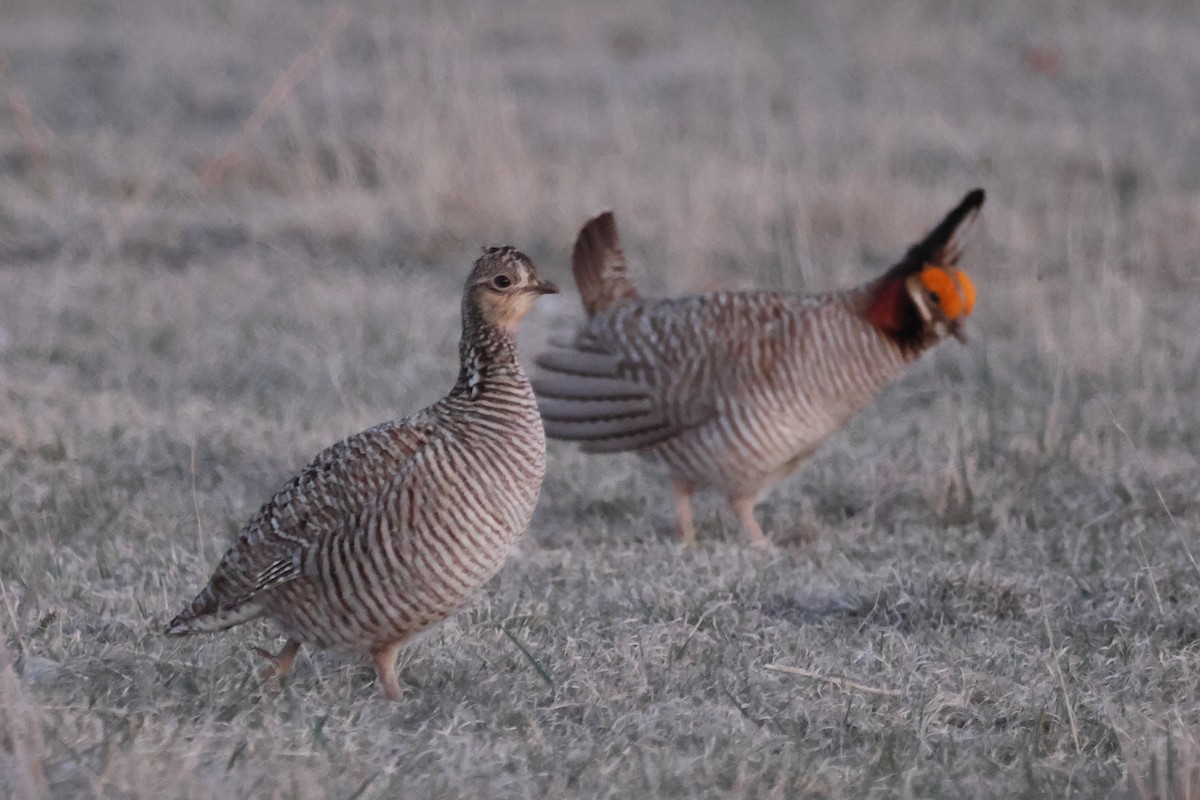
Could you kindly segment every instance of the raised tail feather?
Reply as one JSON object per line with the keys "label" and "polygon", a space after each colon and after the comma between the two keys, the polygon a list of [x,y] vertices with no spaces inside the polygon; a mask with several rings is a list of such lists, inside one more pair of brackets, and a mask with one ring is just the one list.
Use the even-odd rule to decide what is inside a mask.
{"label": "raised tail feather", "polygon": [[976,188],[968,193],[924,239],[911,246],[901,261],[889,270],[886,278],[903,277],[918,272],[927,265],[950,266],[957,264],[961,254],[960,235],[974,219],[987,197],[983,188]]}
{"label": "raised tail feather", "polygon": [[608,211],[587,222],[580,230],[572,254],[572,271],[588,317],[638,297],[638,292],[628,276],[627,264],[621,246],[613,212]]}

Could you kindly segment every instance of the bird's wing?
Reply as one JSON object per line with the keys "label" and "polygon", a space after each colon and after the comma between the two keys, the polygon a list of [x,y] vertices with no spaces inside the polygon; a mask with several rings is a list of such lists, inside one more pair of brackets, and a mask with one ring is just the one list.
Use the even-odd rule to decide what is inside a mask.
{"label": "bird's wing", "polygon": [[637,301],[591,319],[568,346],[544,352],[536,360],[543,373],[533,382],[547,437],[580,442],[588,452],[611,452],[642,449],[667,441],[716,417],[727,402],[735,402],[749,359],[760,372],[769,373],[779,356],[789,312],[780,299],[768,293],[736,294],[726,293],[656,301]]}
{"label": "bird's wing", "polygon": [[324,450],[272,497],[244,527],[237,541],[226,553],[205,589],[171,625],[198,617],[226,612],[248,603],[264,591],[302,576],[307,558],[331,536],[343,535],[353,528],[361,513],[390,489],[397,475],[404,472],[415,456],[439,434],[424,413],[407,419],[386,423],[350,437]]}

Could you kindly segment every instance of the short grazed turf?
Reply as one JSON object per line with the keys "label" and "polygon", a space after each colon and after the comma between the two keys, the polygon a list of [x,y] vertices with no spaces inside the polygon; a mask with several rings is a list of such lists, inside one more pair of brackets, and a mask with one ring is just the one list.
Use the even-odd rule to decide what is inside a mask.
{"label": "short grazed turf", "polygon": [[[392,4],[73,2],[16,1],[0,11],[0,796],[109,798],[1200,797],[1200,167],[1195,92],[1200,83],[1200,14],[1192,3],[805,3],[641,3]],[[402,702],[385,703],[365,662],[306,649],[278,692],[260,682],[253,647],[278,644],[267,624],[178,641],[158,631],[201,586],[241,524],[296,467],[335,439],[434,401],[455,379],[460,284],[480,245],[510,243],[527,251],[550,279],[569,286],[567,255],[578,225],[601,208],[615,208],[638,283],[659,294],[728,286],[824,290],[871,278],[973,185],[990,193],[965,261],[980,293],[966,348],[950,341],[929,354],[759,508],[776,551],[751,551],[716,497],[698,503],[699,545],[686,551],[673,543],[667,486],[632,457],[590,458],[552,442],[542,500],[523,546],[473,605],[401,656]],[[526,353],[579,318],[576,296],[542,301],[521,333]]]}

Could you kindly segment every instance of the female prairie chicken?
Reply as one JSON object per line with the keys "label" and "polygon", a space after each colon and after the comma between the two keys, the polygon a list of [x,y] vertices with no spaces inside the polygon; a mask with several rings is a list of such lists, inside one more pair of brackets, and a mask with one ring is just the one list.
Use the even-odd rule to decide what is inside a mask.
{"label": "female prairie chicken", "polygon": [[278,676],[287,671],[302,643],[369,653],[386,696],[397,700],[402,692],[394,668],[400,646],[454,613],[495,573],[529,524],[546,468],[544,434],[531,387],[516,357],[515,328],[539,295],[558,291],[551,282],[539,278],[531,260],[511,247],[489,248],[474,266],[463,292],[459,378],[447,397],[408,418],[382,424],[341,441],[319,454],[250,519],[202,592],[167,626],[167,635],[217,632],[264,615],[275,619],[290,638],[278,655],[259,651],[274,662],[267,673]]}
{"label": "female prairie chicken", "polygon": [[673,483],[679,538],[687,544],[695,540],[690,497],[698,487],[713,487],[723,492],[754,545],[767,544],[752,512],[762,493],[792,472],[829,435],[840,428],[921,353],[952,333],[962,339],[962,323],[974,307],[975,289],[958,264],[960,252],[956,234],[984,203],[984,191],[971,191],[925,239],[912,246],[902,260],[877,279],[850,290],[813,295],[752,292],[721,292],[670,299],[642,299],[629,278],[611,211],[584,225],[573,250],[572,267],[588,319],[567,346],[541,354],[536,361],[547,375],[533,382],[548,437],[581,442],[586,452],[633,451],[665,467]]}

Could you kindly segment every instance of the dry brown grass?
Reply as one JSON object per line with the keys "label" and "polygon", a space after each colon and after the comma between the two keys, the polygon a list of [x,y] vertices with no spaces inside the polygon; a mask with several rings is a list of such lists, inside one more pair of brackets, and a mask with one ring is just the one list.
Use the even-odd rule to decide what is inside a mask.
{"label": "dry brown grass", "polygon": [[[1192,4],[870,3],[506,3],[502,6],[354,3],[343,27],[327,4],[16,1],[0,8],[0,55],[7,63],[0,129],[0,794],[16,796],[179,797],[1196,797],[1200,575],[1200,336],[1200,173],[1194,87],[1200,85],[1200,15]],[[333,439],[430,402],[453,380],[459,283],[479,244],[515,243],[563,283],[567,250],[580,221],[604,206],[616,209],[643,286],[666,293],[717,285],[825,289],[870,277],[974,184],[990,190],[982,228],[967,256],[981,294],[968,348],[946,345],[925,359],[764,506],[765,527],[786,546],[773,555],[749,552],[716,504],[700,505],[701,546],[682,553],[665,537],[666,493],[631,459],[587,458],[558,445],[529,539],[481,600],[403,657],[404,702],[383,704],[365,667],[333,654],[308,654],[277,696],[258,684],[251,647],[272,635],[265,626],[179,643],[156,630],[201,584],[238,526],[283,476]],[[540,309],[522,334],[531,348],[577,316],[569,296]]]}

